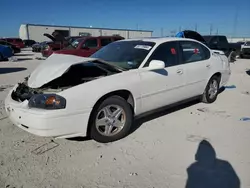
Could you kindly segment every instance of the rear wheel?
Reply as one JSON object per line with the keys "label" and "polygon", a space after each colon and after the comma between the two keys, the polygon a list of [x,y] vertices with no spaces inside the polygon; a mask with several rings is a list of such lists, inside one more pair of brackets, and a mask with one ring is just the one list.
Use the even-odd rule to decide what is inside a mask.
{"label": "rear wheel", "polygon": [[213,76],[209,81],[202,96],[202,102],[207,103],[213,103],[217,98],[219,91],[219,86],[220,78],[217,76]]}
{"label": "rear wheel", "polygon": [[130,106],[125,99],[122,98],[118,96],[113,96],[104,100],[94,111],[90,121],[91,130],[90,134],[91,138],[98,142],[106,143],[108,142],[112,142],[120,139],[124,137],[129,133],[133,120],[133,114]]}

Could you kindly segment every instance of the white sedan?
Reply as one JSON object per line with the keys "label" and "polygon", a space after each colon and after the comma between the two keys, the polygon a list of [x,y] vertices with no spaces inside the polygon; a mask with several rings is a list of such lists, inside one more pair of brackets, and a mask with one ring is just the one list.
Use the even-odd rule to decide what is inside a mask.
{"label": "white sedan", "polygon": [[199,97],[204,103],[211,103],[216,100],[220,87],[226,84],[231,74],[230,67],[227,57],[221,51],[213,51],[200,42],[191,39],[177,38],[148,38],[146,39],[133,39],[117,41],[104,47],[89,58],[85,58],[71,55],[54,54],[38,66],[32,74],[21,83],[15,85],[8,95],[5,102],[7,114],[12,122],[20,128],[36,135],[63,138],[82,136],[88,136],[99,142],[111,142],[120,139],[128,134],[132,125],[134,117],[159,108],[195,97]]}

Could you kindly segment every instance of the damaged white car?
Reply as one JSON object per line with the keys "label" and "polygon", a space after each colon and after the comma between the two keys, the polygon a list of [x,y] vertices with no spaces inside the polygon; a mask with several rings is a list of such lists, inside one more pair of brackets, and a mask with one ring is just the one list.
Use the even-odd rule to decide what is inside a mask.
{"label": "damaged white car", "polygon": [[99,142],[110,142],[120,139],[128,134],[132,125],[134,117],[159,108],[195,97],[200,97],[203,102],[211,103],[216,100],[220,87],[226,84],[230,76],[230,67],[227,57],[221,52],[213,52],[200,42],[191,39],[177,38],[149,38],[145,39],[131,39],[114,42],[104,47],[88,58],[66,55],[54,54],[38,66],[34,72],[21,83],[17,84],[9,93],[5,102],[7,114],[13,123],[24,130],[39,136],[46,136],[58,138],[66,138],[80,136],[88,136]]}

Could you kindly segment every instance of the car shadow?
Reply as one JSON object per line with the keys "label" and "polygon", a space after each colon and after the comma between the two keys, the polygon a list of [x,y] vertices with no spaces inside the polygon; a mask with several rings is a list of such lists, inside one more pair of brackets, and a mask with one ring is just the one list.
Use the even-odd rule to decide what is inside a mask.
{"label": "car shadow", "polygon": [[211,144],[206,140],[202,140],[199,144],[197,151],[195,155],[195,161],[197,162],[192,163],[187,169],[187,174],[188,176],[185,188],[240,188],[240,180],[238,176],[232,166],[228,161],[216,158],[216,154],[215,150]]}
{"label": "car shadow", "polygon": [[135,119],[134,123],[130,131],[129,135],[136,131],[138,129],[145,123],[149,121],[151,121],[158,118],[175,112],[189,107],[194,105],[200,103],[200,100],[196,99],[195,100],[189,101],[184,103],[171,105],[148,112],[136,118]]}
{"label": "car shadow", "polygon": [[66,140],[80,142],[82,142],[91,140],[91,138],[87,136],[85,137],[79,137],[67,138]]}
{"label": "car shadow", "polygon": [[33,58],[20,58],[19,60],[19,58],[15,61],[19,62],[20,61],[33,60]]}
{"label": "car shadow", "polygon": [[0,74],[6,74],[16,72],[27,70],[27,68],[21,67],[3,67],[5,68],[0,68]]}
{"label": "car shadow", "polygon": [[250,76],[250,69],[246,71],[246,74]]}
{"label": "car shadow", "polygon": [[15,56],[33,56],[35,54],[26,54],[20,53],[16,53]]}

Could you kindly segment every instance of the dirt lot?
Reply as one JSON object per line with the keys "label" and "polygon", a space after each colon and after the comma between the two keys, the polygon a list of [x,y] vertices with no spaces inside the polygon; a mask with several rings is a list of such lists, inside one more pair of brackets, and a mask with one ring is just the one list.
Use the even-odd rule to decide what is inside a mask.
{"label": "dirt lot", "polygon": [[[72,140],[63,139],[55,140],[34,136],[12,125],[4,113],[4,99],[11,86],[29,74],[43,60],[35,60],[31,52],[26,52],[17,56],[18,62],[0,62],[0,69],[0,152],[0,188],[84,188],[112,188],[143,188],[177,188],[186,187],[191,188],[202,187],[217,188],[213,183],[217,183],[220,188],[229,187],[235,188],[242,187],[250,187],[250,152],[249,148],[250,138],[250,121],[243,121],[242,117],[250,117],[250,72],[246,71],[250,69],[250,60],[238,60],[231,65],[232,75],[228,86],[236,85],[236,88],[227,88],[219,95],[218,99],[214,104],[208,105],[200,103],[194,103],[176,108],[172,110],[166,110],[151,115],[136,122],[134,131],[124,139],[110,144],[101,144],[91,140],[85,140],[80,138]],[[201,142],[204,138],[208,142]]]}

